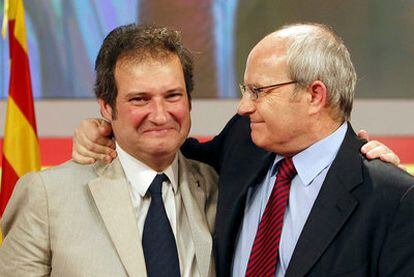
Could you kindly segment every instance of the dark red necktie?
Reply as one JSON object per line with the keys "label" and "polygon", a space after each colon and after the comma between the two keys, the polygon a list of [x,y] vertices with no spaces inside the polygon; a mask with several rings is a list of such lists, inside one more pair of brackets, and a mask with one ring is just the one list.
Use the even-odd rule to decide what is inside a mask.
{"label": "dark red necktie", "polygon": [[284,214],[288,203],[291,180],[296,175],[296,170],[290,157],[281,160],[278,170],[277,178],[261,219],[250,255],[246,271],[246,277],[269,276],[274,277],[279,260],[279,244],[282,230]]}

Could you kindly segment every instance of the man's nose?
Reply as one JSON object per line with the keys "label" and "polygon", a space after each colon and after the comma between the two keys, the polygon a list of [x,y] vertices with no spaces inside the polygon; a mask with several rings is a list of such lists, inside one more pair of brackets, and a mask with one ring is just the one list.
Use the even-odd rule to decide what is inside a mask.
{"label": "man's nose", "polygon": [[237,111],[239,115],[243,116],[247,116],[254,112],[255,108],[253,101],[248,94],[244,94],[241,99],[238,105]]}
{"label": "man's nose", "polygon": [[164,100],[165,99],[154,99],[154,102],[152,106],[152,110],[150,114],[150,120],[156,124],[163,124],[167,122],[168,120],[168,114],[166,104]]}

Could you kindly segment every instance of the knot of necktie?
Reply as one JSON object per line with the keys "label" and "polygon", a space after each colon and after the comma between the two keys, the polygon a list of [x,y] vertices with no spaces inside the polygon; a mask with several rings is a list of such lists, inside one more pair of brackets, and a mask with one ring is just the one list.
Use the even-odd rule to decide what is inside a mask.
{"label": "knot of necktie", "polygon": [[163,173],[161,174],[157,174],[147,191],[150,196],[163,193],[162,192],[162,184],[163,182],[168,180],[168,177]]}
{"label": "knot of necktie", "polygon": [[285,157],[280,163],[278,167],[278,172],[277,176],[278,180],[290,180],[295,176],[297,172],[295,168],[291,157]]}

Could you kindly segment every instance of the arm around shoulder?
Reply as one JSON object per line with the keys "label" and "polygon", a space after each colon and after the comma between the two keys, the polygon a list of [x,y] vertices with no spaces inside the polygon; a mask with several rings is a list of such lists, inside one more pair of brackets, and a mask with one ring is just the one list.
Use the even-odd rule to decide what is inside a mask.
{"label": "arm around shoulder", "polygon": [[4,237],[3,243],[0,248],[0,276],[49,276],[51,268],[51,254],[49,234],[49,222],[47,193],[39,173],[31,173],[21,178],[17,183],[13,193],[3,215],[1,223],[2,232]]}
{"label": "arm around shoulder", "polygon": [[201,162],[206,163],[213,167],[219,174],[221,170],[221,162],[225,151],[226,143],[228,137],[233,131],[235,124],[236,126],[242,117],[237,114],[231,118],[222,131],[216,136],[209,141],[201,143],[197,140],[193,138],[188,138],[181,148],[181,151],[184,155],[187,158],[200,161]]}

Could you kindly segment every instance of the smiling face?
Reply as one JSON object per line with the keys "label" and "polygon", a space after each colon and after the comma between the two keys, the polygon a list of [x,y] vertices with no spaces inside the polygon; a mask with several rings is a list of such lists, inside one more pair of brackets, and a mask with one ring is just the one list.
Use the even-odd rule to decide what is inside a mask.
{"label": "smiling face", "polygon": [[[299,89],[294,95],[295,84],[291,84],[270,90],[261,93],[258,99],[252,100],[246,95],[242,97],[238,107],[238,113],[243,116],[250,116],[251,137],[254,143],[258,146],[268,151],[283,154],[293,154],[298,152],[308,145],[303,141],[306,132],[308,113],[308,95],[305,89]],[[292,81],[289,76],[286,58],[286,40],[266,37],[251,51],[247,60],[244,78],[244,83],[258,87],[266,86],[274,84]]]}
{"label": "smiling face", "polygon": [[134,61],[129,61],[125,58],[117,61],[114,75],[118,92],[115,105],[116,114],[109,104],[100,99],[101,110],[104,117],[112,122],[112,126],[115,138],[120,147],[139,160],[158,171],[165,169],[172,161],[178,150],[188,135],[191,123],[190,114],[190,105],[186,89],[182,66],[176,54],[161,60],[148,59],[140,62]]}

